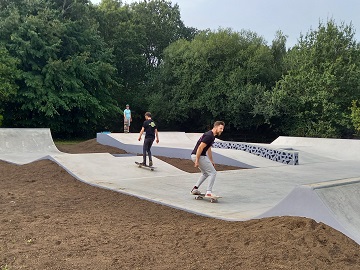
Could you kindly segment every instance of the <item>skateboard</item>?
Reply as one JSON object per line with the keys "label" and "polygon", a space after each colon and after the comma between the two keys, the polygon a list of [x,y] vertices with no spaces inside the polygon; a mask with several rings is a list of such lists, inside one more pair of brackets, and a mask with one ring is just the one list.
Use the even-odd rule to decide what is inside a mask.
{"label": "skateboard", "polygon": [[210,199],[210,202],[213,203],[217,203],[219,198],[223,198],[220,196],[214,196],[208,197],[204,195],[206,194],[192,194],[195,196],[195,200],[203,200],[204,198],[206,199]]}
{"label": "skateboard", "polygon": [[154,171],[155,167],[146,165],[142,165],[141,163],[137,162],[134,163],[137,164],[139,168],[143,167],[148,168],[152,171]]}

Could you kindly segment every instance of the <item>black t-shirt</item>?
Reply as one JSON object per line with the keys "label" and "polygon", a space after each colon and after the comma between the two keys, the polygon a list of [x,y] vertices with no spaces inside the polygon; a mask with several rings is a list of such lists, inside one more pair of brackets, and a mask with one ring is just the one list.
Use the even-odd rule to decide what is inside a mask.
{"label": "black t-shirt", "polygon": [[143,122],[144,131],[146,132],[145,138],[151,138],[155,139],[155,131],[157,128],[155,123],[152,119],[148,119]]}
{"label": "black t-shirt", "polygon": [[198,148],[201,142],[203,142],[207,145],[206,146],[203,150],[201,154],[203,156],[205,156],[207,151],[212,145],[215,139],[215,136],[214,136],[212,131],[211,130],[209,131],[204,133],[199,139],[195,147],[192,152],[192,154],[196,154]]}

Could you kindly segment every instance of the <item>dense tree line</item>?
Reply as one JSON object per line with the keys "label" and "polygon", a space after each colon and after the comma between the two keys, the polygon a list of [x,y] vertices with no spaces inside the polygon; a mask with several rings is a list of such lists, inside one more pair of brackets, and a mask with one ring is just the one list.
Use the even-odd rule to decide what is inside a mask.
{"label": "dense tree line", "polygon": [[360,130],[360,111],[358,104],[360,93],[360,47],[355,39],[353,25],[338,24],[334,21],[320,22],[318,28],[300,37],[294,48],[286,49],[286,36],[279,30],[270,45],[259,35],[251,31],[236,32],[231,29],[223,29],[202,31],[183,25],[179,6],[167,0],[140,1],[129,5],[117,0],[104,0],[97,6],[86,0],[0,0],[0,122],[5,127],[50,127],[55,136],[93,136],[97,132],[105,130],[121,131],[122,111],[126,103],[130,103],[133,111],[135,129],[142,121],[143,112],[151,110],[162,130],[203,131],[215,120],[220,119],[226,121],[229,134],[261,134],[270,137],[275,134],[298,136],[339,137],[350,137]]}

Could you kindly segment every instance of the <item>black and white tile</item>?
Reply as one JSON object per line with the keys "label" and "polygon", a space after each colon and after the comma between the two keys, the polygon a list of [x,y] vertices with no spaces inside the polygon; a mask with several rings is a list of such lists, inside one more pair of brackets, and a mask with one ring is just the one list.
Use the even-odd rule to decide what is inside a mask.
{"label": "black and white tile", "polygon": [[298,165],[299,163],[298,156],[298,152],[294,151],[284,150],[279,150],[267,148],[260,146],[253,145],[244,143],[233,142],[223,141],[215,141],[212,146],[215,148],[228,149],[239,150],[247,152],[252,154],[278,162],[290,165]]}

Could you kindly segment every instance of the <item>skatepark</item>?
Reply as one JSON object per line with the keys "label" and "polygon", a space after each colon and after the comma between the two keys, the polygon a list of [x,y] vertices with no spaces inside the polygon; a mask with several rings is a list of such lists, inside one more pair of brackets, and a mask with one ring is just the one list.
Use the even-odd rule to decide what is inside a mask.
{"label": "skatepark", "polygon": [[[142,153],[142,141],[137,141],[138,134],[98,133],[96,138],[99,143],[125,149],[130,154],[114,156],[108,153],[86,154],[68,154],[60,152],[55,146],[49,129],[11,129],[1,128],[0,133],[0,159],[9,162],[21,165],[42,159],[49,159],[57,163],[77,179],[92,185],[102,187],[201,215],[232,221],[238,221],[275,216],[301,216],[311,218],[337,229],[360,244],[360,208],[359,204],[360,192],[360,174],[359,159],[360,141],[352,140],[308,138],[280,137],[270,144],[253,144],[243,143],[236,149],[227,142],[217,141],[222,148],[213,148],[215,163],[238,166],[246,169],[218,172],[214,192],[222,196],[218,203],[210,203],[206,201],[196,201],[190,192],[199,175],[184,172],[158,159],[154,159],[155,172],[135,166],[134,162],[139,160],[137,154]],[[152,151],[154,155],[183,158],[188,158],[200,134],[189,134],[181,132],[160,132],[160,144],[154,144]],[[259,151],[275,153],[289,157],[286,161],[267,154],[261,155]],[[253,153],[241,149],[257,149]]]}

